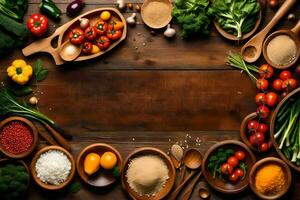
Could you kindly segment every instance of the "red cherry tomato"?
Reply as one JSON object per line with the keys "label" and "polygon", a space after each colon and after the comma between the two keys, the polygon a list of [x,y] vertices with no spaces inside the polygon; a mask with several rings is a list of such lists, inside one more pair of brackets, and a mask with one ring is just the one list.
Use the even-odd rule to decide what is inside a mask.
{"label": "red cherry tomato", "polygon": [[264,105],[266,102],[266,98],[264,93],[260,93],[256,94],[255,100],[257,105]]}
{"label": "red cherry tomato", "polygon": [[291,79],[286,79],[284,82],[283,80],[282,87],[285,91],[289,93],[290,92],[297,88],[297,81],[295,79],[289,78]]}
{"label": "red cherry tomato", "polygon": [[270,112],[269,108],[267,106],[263,105],[261,106],[259,106],[256,111],[256,112],[258,115],[260,117],[264,119],[265,119],[269,116]]}
{"label": "red cherry tomato", "polygon": [[292,73],[291,72],[287,70],[283,70],[282,72],[281,70],[280,76],[279,74],[280,79],[285,80],[292,78]]}
{"label": "red cherry tomato", "polygon": [[229,175],[233,173],[233,167],[227,163],[225,163],[221,166],[221,170],[222,174],[227,175]]}
{"label": "red cherry tomato", "polygon": [[259,69],[259,73],[261,78],[268,79],[272,77],[274,72],[273,68],[268,64],[263,64]]}
{"label": "red cherry tomato", "polygon": [[275,79],[272,84],[273,89],[277,91],[281,91],[282,89],[282,82],[284,82],[280,79]]}
{"label": "red cherry tomato", "polygon": [[250,136],[249,141],[250,139],[250,143],[254,146],[258,146],[262,144],[263,143],[264,143],[265,138],[263,133],[258,132]]}
{"label": "red cherry tomato", "polygon": [[227,163],[233,167],[234,168],[238,165],[239,161],[235,156],[230,156],[227,161]]}
{"label": "red cherry tomato", "polygon": [[270,146],[268,143],[269,142],[265,142],[259,145],[259,151],[261,152],[265,152],[269,150]]}
{"label": "red cherry tomato", "polygon": [[243,170],[238,168],[238,169],[235,170],[234,174],[235,174],[239,177],[241,178],[244,177],[244,171]]}
{"label": "red cherry tomato", "polygon": [[275,106],[278,102],[279,99],[277,94],[273,92],[268,92],[266,95],[266,104],[271,107]]}
{"label": "red cherry tomato", "polygon": [[236,183],[239,177],[236,173],[234,173],[230,175],[229,178],[230,182],[235,183]]}
{"label": "red cherry tomato", "polygon": [[257,131],[265,134],[266,133],[267,133],[269,129],[268,125],[264,123],[260,123],[258,127]]}
{"label": "red cherry tomato", "polygon": [[248,120],[247,127],[248,131],[251,132],[256,132],[256,130],[257,130],[259,126],[259,122],[256,120],[250,120],[249,122]]}
{"label": "red cherry tomato", "polygon": [[263,78],[259,79],[256,81],[256,85],[258,89],[263,91],[267,89],[269,85],[268,81],[265,79],[261,79]]}
{"label": "red cherry tomato", "polygon": [[237,159],[241,161],[244,160],[245,156],[245,153],[242,151],[236,151],[235,154],[234,154]]}

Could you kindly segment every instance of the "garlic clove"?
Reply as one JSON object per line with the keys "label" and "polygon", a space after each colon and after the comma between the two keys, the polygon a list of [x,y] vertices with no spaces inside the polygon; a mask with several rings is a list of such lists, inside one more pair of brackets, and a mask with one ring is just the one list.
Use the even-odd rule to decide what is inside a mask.
{"label": "garlic clove", "polygon": [[169,23],[167,27],[167,28],[164,33],[164,36],[168,38],[174,37],[176,33],[176,31],[173,27],[172,29]]}
{"label": "garlic clove", "polygon": [[131,16],[126,19],[126,21],[129,25],[133,25],[137,22],[135,20],[136,14],[137,13],[133,13]]}

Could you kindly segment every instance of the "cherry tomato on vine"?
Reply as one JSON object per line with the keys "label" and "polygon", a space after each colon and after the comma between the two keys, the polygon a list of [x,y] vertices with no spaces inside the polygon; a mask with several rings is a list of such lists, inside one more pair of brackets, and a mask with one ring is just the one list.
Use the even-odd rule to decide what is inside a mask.
{"label": "cherry tomato on vine", "polygon": [[238,165],[239,161],[235,156],[230,156],[227,161],[227,163],[233,167],[234,168]]}
{"label": "cherry tomato on vine", "polygon": [[282,72],[281,70],[280,76],[279,74],[280,79],[285,80],[292,78],[292,73],[291,72],[287,70],[283,70]]}
{"label": "cherry tomato on vine", "polygon": [[234,174],[235,174],[240,178],[244,177],[244,171],[241,169],[239,168],[235,170]]}
{"label": "cherry tomato on vine", "polygon": [[268,92],[265,97],[266,97],[266,104],[271,107],[275,106],[278,102],[279,99],[277,94],[273,92]]}
{"label": "cherry tomato on vine", "polygon": [[283,80],[279,79],[275,79],[272,84],[273,89],[277,91],[281,91],[282,90],[282,86]]}
{"label": "cherry tomato on vine", "polygon": [[262,144],[263,143],[264,143],[265,138],[263,133],[258,132],[250,136],[249,140],[252,145],[254,146],[258,146]]}
{"label": "cherry tomato on vine", "polygon": [[259,150],[260,152],[264,152],[268,151],[270,147],[268,143],[266,142],[263,143],[259,145]]}
{"label": "cherry tomato on vine", "polygon": [[245,153],[242,151],[236,151],[234,154],[237,159],[241,161],[244,160],[245,156]]}
{"label": "cherry tomato on vine", "polygon": [[288,79],[284,81],[283,80],[282,87],[285,91],[289,93],[290,92],[297,88],[297,81],[295,79],[289,78],[291,79]]}
{"label": "cherry tomato on vine", "polygon": [[267,133],[269,129],[268,125],[264,123],[260,123],[258,127],[257,131],[265,134],[266,133]]}
{"label": "cherry tomato on vine", "polygon": [[233,167],[227,163],[223,163],[225,164],[222,164],[221,169],[222,174],[227,175],[229,175],[233,173]]}
{"label": "cherry tomato on vine", "polygon": [[257,105],[264,105],[266,102],[266,97],[264,93],[257,93],[255,99]]}
{"label": "cherry tomato on vine", "polygon": [[248,120],[247,127],[248,131],[250,132],[254,132],[258,129],[259,125],[259,122],[256,120],[250,120],[249,122]]}
{"label": "cherry tomato on vine", "polygon": [[264,119],[268,117],[270,113],[270,111],[268,107],[264,105],[261,106],[259,106],[256,111],[256,112],[258,115],[260,117]]}
{"label": "cherry tomato on vine", "polygon": [[268,64],[263,64],[259,69],[259,73],[261,78],[268,79],[272,77],[274,72],[273,68]]}
{"label": "cherry tomato on vine", "polygon": [[237,182],[237,181],[239,177],[236,173],[232,173],[229,177],[230,182],[234,183]]}
{"label": "cherry tomato on vine", "polygon": [[262,79],[258,79],[256,82],[256,85],[258,89],[263,91],[267,89],[269,85],[268,81],[266,79],[260,78]]}

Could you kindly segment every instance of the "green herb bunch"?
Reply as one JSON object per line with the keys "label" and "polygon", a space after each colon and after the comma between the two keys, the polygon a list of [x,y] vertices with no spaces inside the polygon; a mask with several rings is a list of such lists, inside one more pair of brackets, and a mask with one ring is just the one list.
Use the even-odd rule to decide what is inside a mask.
{"label": "green herb bunch", "polygon": [[234,154],[234,151],[232,149],[228,149],[226,150],[222,148],[220,148],[216,153],[209,158],[209,162],[208,167],[214,179],[215,178],[218,176],[221,177],[221,165],[224,163],[226,163],[228,158]]}

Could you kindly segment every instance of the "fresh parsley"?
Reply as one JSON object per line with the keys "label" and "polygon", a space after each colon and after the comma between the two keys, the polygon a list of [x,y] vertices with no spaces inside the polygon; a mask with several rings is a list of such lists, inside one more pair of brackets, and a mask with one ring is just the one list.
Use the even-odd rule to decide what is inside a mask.
{"label": "fresh parsley", "polygon": [[226,149],[220,148],[216,153],[209,158],[208,168],[211,173],[214,179],[217,175],[220,176],[221,176],[221,171],[220,169],[222,164],[228,161],[226,160],[235,153],[234,152],[232,149]]}

